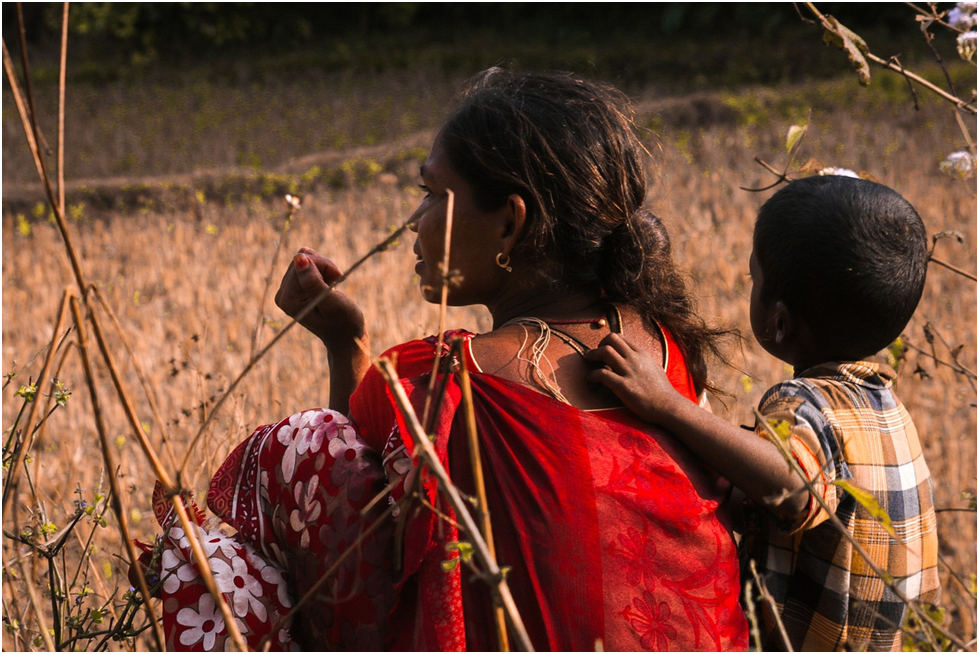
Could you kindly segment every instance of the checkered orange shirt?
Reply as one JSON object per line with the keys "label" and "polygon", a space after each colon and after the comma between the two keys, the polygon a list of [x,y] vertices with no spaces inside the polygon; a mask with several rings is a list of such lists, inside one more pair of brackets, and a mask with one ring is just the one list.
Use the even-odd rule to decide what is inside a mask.
{"label": "checkered orange shirt", "polygon": [[[907,598],[923,602],[937,603],[940,593],[937,565],[938,544],[930,476],[913,422],[891,387],[896,374],[888,365],[868,362],[824,363],[770,389],[760,401],[760,412],[767,420],[786,421],[791,428],[791,451],[831,510],[879,567],[892,575]],[[755,552],[755,560],[774,599],[792,645],[797,651],[858,649],[899,650],[906,607],[853,548],[812,497],[807,510],[792,524],[768,525]],[[887,513],[904,544],[896,543],[853,496],[831,482],[842,478],[871,493]],[[785,649],[770,608],[763,602],[759,604],[768,649]],[[763,428],[758,425],[755,433],[762,435]]]}

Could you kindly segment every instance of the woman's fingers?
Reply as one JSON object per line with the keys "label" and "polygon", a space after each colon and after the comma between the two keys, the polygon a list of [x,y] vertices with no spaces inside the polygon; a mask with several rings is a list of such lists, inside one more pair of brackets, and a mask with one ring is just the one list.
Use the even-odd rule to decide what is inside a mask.
{"label": "woman's fingers", "polygon": [[[342,293],[329,291],[329,285],[341,276],[341,271],[334,263],[309,248],[301,248],[294,256],[283,278],[275,297],[275,303],[288,315],[294,318],[302,314],[301,324],[326,343],[340,343],[364,336],[364,317],[358,306]],[[315,308],[307,311],[307,307],[318,298]]]}

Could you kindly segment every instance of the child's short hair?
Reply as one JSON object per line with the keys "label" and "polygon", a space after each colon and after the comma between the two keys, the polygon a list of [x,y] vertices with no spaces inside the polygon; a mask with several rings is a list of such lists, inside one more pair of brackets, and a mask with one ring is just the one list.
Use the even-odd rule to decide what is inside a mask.
{"label": "child's short hair", "polygon": [[838,176],[815,176],[794,181],[776,193],[760,209],[754,232],[754,252],[763,276],[762,300],[781,300],[808,324],[822,353],[839,360],[859,360],[880,351],[900,335],[916,309],[924,287],[928,257],[926,232],[921,218],[909,202],[888,187],[865,180]]}

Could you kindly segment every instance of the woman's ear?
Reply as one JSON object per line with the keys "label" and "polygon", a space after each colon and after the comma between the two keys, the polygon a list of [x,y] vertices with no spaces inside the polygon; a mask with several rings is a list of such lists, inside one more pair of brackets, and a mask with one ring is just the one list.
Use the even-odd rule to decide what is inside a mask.
{"label": "woman's ear", "polygon": [[502,253],[508,256],[523,233],[526,221],[526,205],[523,198],[518,194],[511,194],[508,198],[503,208],[504,212],[501,236],[503,243]]}

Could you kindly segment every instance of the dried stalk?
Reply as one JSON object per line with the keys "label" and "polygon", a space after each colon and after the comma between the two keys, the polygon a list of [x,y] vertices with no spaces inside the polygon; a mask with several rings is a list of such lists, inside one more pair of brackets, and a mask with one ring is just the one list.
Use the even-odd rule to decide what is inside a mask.
{"label": "dried stalk", "polygon": [[207,418],[189,444],[186,455],[179,469],[181,473],[185,470],[196,446],[213,419],[228,398],[242,381],[265,355],[270,350],[301,320],[314,310],[319,303],[324,299],[338,286],[346,280],[351,273],[376,254],[386,250],[399,239],[402,234],[428,210],[413,214],[409,219],[391,234],[359,259],[342,274],[324,291],[312,299],[307,306],[285,325],[281,331],[276,334],[271,341],[252,357],[241,372],[218,399]]}
{"label": "dried stalk", "polygon": [[[496,554],[480,452],[469,373],[462,347],[463,339],[456,339],[453,344],[453,349],[460,363],[460,383],[462,394],[462,403],[465,415],[470,458],[476,492],[478,511],[482,533],[485,537],[489,554],[495,560]],[[494,594],[494,616],[497,632],[497,641],[500,651],[510,652],[508,634],[506,628],[504,609]]]}
{"label": "dried stalk", "polygon": [[39,631],[44,641],[45,645],[50,652],[56,651],[54,642],[45,622],[42,611],[40,607],[40,600],[29,571],[27,570],[23,560],[19,562],[21,574],[27,589],[30,605],[34,612],[35,619],[38,625]]}
{"label": "dried stalk", "polygon": [[445,319],[450,278],[449,273],[451,246],[451,239],[453,228],[454,200],[454,193],[451,189],[447,189],[445,229],[443,249],[443,258],[441,264],[441,281],[438,330],[437,329],[436,355],[433,361],[433,365],[429,380],[428,392],[423,412],[422,423],[428,426],[432,408],[433,391],[436,381],[440,357],[444,343]]}
{"label": "dried stalk", "polygon": [[262,640],[261,645],[267,649],[271,639],[281,626],[297,615],[302,606],[312,599],[323,585],[336,573],[342,563],[353,553],[358,550],[361,544],[379,527],[387,520],[399,504],[391,504],[371,525],[366,528],[321,576],[293,606],[289,613],[276,624]]}
{"label": "dried stalk", "polygon": [[154,418],[154,422],[161,435],[161,439],[172,467],[176,469],[176,459],[170,444],[170,439],[165,424],[162,419],[156,399],[156,392],[140,364],[120,322],[111,307],[97,287],[93,285],[89,287],[89,292],[93,294],[110,319],[117,334],[128,354],[132,365],[140,382]]}
{"label": "dried stalk", "polygon": [[65,211],[65,190],[64,157],[65,132],[64,128],[65,118],[65,94],[66,80],[69,4],[68,2],[63,2],[61,54],[59,76],[58,132],[57,178],[58,198],[58,205],[62,215]]}
{"label": "dried stalk", "polygon": [[278,266],[279,256],[287,237],[293,216],[299,205],[289,202],[284,226],[274,252],[269,272],[266,278],[260,303],[256,325],[252,337],[249,357],[254,357],[265,321],[264,316],[264,309],[267,303],[274,274]]}
{"label": "dried stalk", "polygon": [[161,628],[151,604],[152,595],[139,562],[139,556],[129,532],[127,519],[122,503],[123,501],[115,474],[116,465],[106,432],[87,343],[83,320],[76,298],[72,297],[71,307],[75,322],[80,352],[90,394],[96,426],[99,435],[103,457],[109,479],[112,505],[129,559],[130,565],[136,570],[140,592],[143,596],[145,606],[153,626],[153,635],[159,651],[165,651],[165,639]]}
{"label": "dried stalk", "polygon": [[[954,105],[959,109],[977,115],[977,108],[959,98],[936,86],[927,80],[903,68],[879,57],[868,51],[863,53],[865,58],[889,70],[899,73],[912,80]],[[824,29],[834,34],[838,34],[836,29],[818,9],[810,2],[805,2],[806,5],[817,18]]]}
{"label": "dried stalk", "polygon": [[442,492],[455,512],[458,520],[472,541],[475,553],[485,571],[483,576],[488,582],[492,591],[498,595],[521,648],[526,651],[533,651],[533,648],[505,579],[495,560],[490,554],[486,543],[467,508],[465,501],[449,477],[425,432],[398,378],[397,373],[390,361],[381,358],[377,364],[391,391],[413,439],[416,449],[415,455],[427,466],[438,481]]}
{"label": "dried stalk", "polygon": [[777,604],[774,598],[768,590],[762,579],[758,575],[754,558],[749,563],[751,572],[759,593],[764,601],[769,605],[773,615],[784,645],[790,653],[794,651],[778,610]]}
{"label": "dried stalk", "polygon": [[[27,419],[23,437],[18,445],[13,465],[10,469],[3,491],[2,506],[3,513],[7,513],[10,509],[10,503],[13,498],[19,475],[31,443],[33,439],[33,431],[38,409],[41,403],[40,397],[36,395]],[[40,375],[37,381],[39,394],[50,372],[52,363],[55,355],[58,336],[62,329],[67,313],[69,301],[74,295],[66,289],[52,336]]]}
{"label": "dried stalk", "polygon": [[930,262],[937,264],[951,271],[969,279],[976,283],[978,277],[964,270],[947,263],[932,256],[929,259]]}

